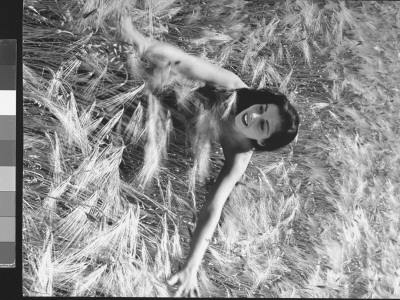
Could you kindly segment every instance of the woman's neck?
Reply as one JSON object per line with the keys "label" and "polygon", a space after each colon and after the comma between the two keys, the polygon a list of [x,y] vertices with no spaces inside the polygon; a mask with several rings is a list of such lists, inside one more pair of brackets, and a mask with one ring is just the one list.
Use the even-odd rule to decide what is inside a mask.
{"label": "woman's neck", "polygon": [[237,129],[235,124],[234,119],[228,119],[223,121],[221,121],[220,132],[220,138],[221,140],[222,135],[226,140],[229,136],[230,144],[235,145],[237,145],[237,147],[245,149],[245,151],[251,150],[253,148],[252,145],[251,141],[241,132]]}

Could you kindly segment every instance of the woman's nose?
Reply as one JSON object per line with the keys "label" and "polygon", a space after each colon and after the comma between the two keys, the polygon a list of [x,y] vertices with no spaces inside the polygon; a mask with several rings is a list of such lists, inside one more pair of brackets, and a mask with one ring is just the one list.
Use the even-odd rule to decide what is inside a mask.
{"label": "woman's nose", "polygon": [[258,117],[259,119],[261,115],[259,113],[255,112],[254,111],[251,115],[251,121],[254,121],[258,119]]}

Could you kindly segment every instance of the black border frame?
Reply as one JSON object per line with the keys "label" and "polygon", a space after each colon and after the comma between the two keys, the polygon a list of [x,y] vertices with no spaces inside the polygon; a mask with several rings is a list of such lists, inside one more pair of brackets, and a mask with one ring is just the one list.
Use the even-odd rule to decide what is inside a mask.
{"label": "black border frame", "polygon": [[16,245],[16,254],[15,267],[11,268],[0,268],[0,294],[2,298],[18,299],[22,297],[22,207],[22,180],[23,150],[23,111],[22,102],[23,98],[22,89],[22,22],[23,0],[15,1],[0,1],[0,39],[17,39],[16,86],[16,150],[16,190],[15,194],[16,200],[16,237],[15,241]]}

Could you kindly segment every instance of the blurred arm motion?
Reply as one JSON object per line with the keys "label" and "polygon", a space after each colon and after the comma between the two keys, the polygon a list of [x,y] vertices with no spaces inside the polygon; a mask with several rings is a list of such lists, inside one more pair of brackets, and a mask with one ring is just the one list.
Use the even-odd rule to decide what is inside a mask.
{"label": "blurred arm motion", "polygon": [[130,17],[127,15],[122,15],[120,21],[120,32],[122,40],[127,43],[136,45],[138,49],[139,54],[155,65],[163,68],[168,67],[191,78],[213,84],[220,88],[231,90],[248,87],[238,76],[231,72],[199,58],[188,54],[176,47],[169,44],[151,40],[143,35],[133,27]]}

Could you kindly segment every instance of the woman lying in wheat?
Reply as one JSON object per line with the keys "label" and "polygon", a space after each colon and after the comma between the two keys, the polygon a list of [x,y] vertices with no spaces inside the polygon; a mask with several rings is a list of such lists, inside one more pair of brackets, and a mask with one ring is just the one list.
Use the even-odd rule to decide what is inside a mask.
{"label": "woman lying in wheat", "polygon": [[125,15],[120,18],[120,33],[123,41],[136,46],[140,55],[144,56],[148,61],[161,68],[168,67],[189,77],[217,87],[224,90],[236,91],[236,97],[233,111],[228,118],[221,118],[218,135],[225,159],[224,164],[200,212],[198,222],[192,237],[191,246],[186,263],[181,271],[172,276],[168,281],[170,285],[180,284],[175,296],[188,296],[199,295],[197,280],[197,273],[204,254],[220,218],[223,206],[235,185],[244,173],[252,156],[253,151],[271,151],[289,144],[297,135],[299,120],[298,114],[284,95],[271,92],[269,89],[252,90],[236,75],[229,71],[190,55],[171,45],[164,43],[152,41],[144,36],[134,28],[129,17]]}

